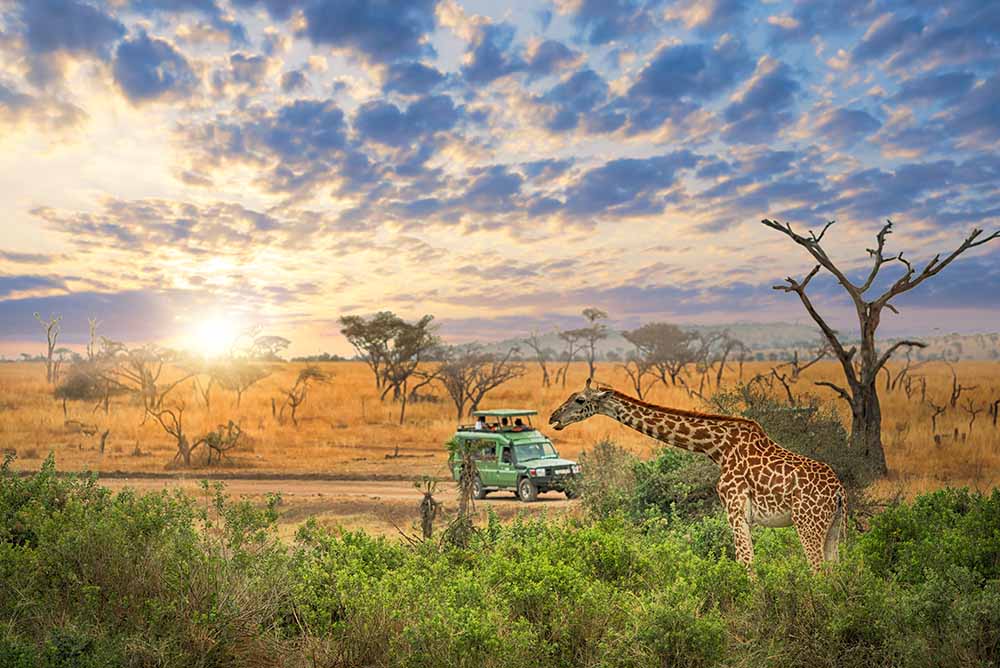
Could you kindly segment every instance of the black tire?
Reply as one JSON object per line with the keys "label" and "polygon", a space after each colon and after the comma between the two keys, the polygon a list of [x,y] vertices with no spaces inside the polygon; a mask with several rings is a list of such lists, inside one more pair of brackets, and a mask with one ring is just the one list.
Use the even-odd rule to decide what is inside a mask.
{"label": "black tire", "polygon": [[477,500],[481,500],[485,498],[487,493],[485,489],[482,484],[480,477],[477,475],[474,479],[472,485],[472,494],[473,498]]}
{"label": "black tire", "polygon": [[564,493],[567,499],[570,500],[577,498],[578,494],[575,490],[571,488],[564,489]]}
{"label": "black tire", "polygon": [[518,496],[522,502],[534,502],[537,498],[538,491],[536,486],[529,478],[525,477],[520,480],[517,487]]}

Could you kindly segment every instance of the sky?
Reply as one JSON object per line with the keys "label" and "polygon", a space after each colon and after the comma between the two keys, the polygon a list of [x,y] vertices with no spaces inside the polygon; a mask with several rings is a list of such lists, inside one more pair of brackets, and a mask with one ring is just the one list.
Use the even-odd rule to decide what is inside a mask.
{"label": "sky", "polygon": [[[864,0],[807,1],[514,0],[0,0],[0,355],[39,350],[42,338],[32,313],[63,315],[63,342],[83,343],[89,317],[98,317],[104,334],[128,342],[197,343],[252,324],[293,340],[292,353],[348,352],[337,317],[389,309],[409,319],[433,313],[446,340],[494,340],[582,324],[581,309],[597,305],[622,329],[657,320],[685,323],[809,321],[796,297],[770,287],[813,268],[805,251],[758,221],[774,216],[803,233],[836,219],[823,241],[828,253],[853,275],[863,272],[874,236],[887,218],[896,224],[886,248],[917,262],[954,249],[973,228],[1000,229],[1000,3],[990,0],[905,2]],[[1000,331],[1000,245],[999,241],[968,252],[938,277],[898,300],[899,315],[885,314],[884,333]],[[849,331],[853,311],[834,282],[818,278],[809,288],[834,325]]]}

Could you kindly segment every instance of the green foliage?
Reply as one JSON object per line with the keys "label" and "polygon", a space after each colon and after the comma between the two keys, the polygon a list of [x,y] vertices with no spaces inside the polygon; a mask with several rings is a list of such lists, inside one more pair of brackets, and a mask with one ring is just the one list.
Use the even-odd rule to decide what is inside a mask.
{"label": "green foliage", "polygon": [[580,461],[584,472],[597,472],[582,478],[578,489],[584,506],[592,517],[601,518],[623,514],[637,521],[654,517],[685,520],[696,519],[718,511],[721,507],[715,487],[719,475],[717,466],[704,456],[670,448],[663,448],[653,460],[644,461],[610,441],[602,441],[581,455]]}
{"label": "green foliage", "polygon": [[[509,668],[590,666],[639,668],[647,666],[902,667],[995,666],[1000,655],[1000,498],[949,489],[889,508],[844,550],[841,562],[816,577],[809,572],[793,530],[766,530],[757,535],[757,577],[752,580],[731,555],[731,536],[717,513],[688,519],[677,513],[677,500],[638,520],[619,509],[589,520],[491,522],[470,536],[467,548],[432,541],[413,546],[357,532],[329,532],[310,522],[303,526],[290,546],[276,539],[277,496],[260,506],[229,500],[221,486],[206,484],[199,500],[179,494],[112,494],[87,477],[58,476],[49,460],[38,473],[25,478],[0,468],[0,666],[22,668],[69,666],[344,666]],[[649,466],[660,477],[685,469],[687,462],[670,459]]]}

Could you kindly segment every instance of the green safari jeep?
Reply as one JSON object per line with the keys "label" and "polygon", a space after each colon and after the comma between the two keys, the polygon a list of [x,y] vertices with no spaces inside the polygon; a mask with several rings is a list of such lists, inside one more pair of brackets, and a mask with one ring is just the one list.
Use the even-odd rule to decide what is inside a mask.
{"label": "green safari jeep", "polygon": [[[560,458],[550,440],[531,425],[531,416],[538,414],[533,410],[499,409],[475,411],[476,424],[459,426],[453,439],[473,448],[473,456],[478,474],[473,487],[474,498],[482,500],[490,491],[511,490],[524,502],[536,501],[538,493],[554,490],[565,493],[568,499],[575,496],[574,479],[581,473],[577,462]],[[448,462],[453,478],[458,482],[461,466],[454,452]]]}

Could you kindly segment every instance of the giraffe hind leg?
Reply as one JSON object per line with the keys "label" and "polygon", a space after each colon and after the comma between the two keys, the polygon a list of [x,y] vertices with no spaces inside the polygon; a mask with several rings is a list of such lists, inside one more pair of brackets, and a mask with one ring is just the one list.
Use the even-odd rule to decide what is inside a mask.
{"label": "giraffe hind leg", "polygon": [[747,505],[750,500],[727,499],[726,503],[728,520],[733,534],[737,561],[743,564],[752,572],[752,565],[754,553],[749,524],[747,517]]}
{"label": "giraffe hind leg", "polygon": [[846,508],[842,496],[837,496],[837,506],[830,523],[824,543],[824,559],[829,562],[836,562],[839,558],[839,543],[846,528]]}

